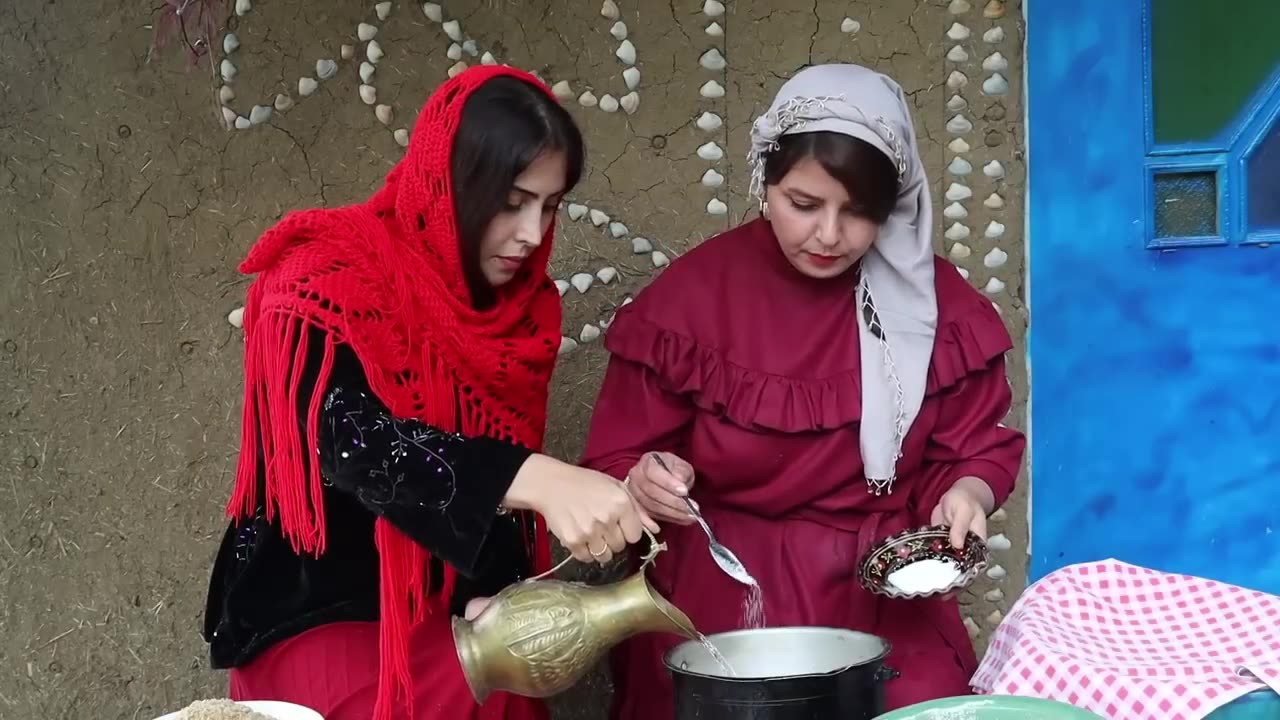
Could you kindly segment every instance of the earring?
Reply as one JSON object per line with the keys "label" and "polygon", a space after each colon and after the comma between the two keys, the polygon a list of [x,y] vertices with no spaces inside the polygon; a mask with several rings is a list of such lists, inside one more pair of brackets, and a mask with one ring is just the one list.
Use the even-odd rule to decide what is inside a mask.
{"label": "earring", "polygon": [[761,199],[760,202],[760,215],[766,219],[769,219],[769,206],[767,200]]}

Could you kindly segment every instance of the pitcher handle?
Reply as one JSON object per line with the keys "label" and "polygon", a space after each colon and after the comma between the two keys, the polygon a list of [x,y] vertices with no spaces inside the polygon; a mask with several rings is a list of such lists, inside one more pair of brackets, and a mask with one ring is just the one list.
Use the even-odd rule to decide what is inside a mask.
{"label": "pitcher handle", "polygon": [[[667,549],[666,544],[658,541],[655,535],[647,528],[642,527],[643,532],[650,542],[650,549],[642,559],[642,568],[646,567],[652,563],[657,554]],[[527,579],[522,582],[526,583],[534,582],[554,575],[575,559],[570,555],[549,570]]]}

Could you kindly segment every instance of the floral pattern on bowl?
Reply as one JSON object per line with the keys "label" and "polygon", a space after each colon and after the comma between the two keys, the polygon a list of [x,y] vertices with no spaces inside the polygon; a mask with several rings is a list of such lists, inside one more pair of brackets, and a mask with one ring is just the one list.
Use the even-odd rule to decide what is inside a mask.
{"label": "floral pattern on bowl", "polygon": [[[859,577],[864,587],[874,593],[888,597],[905,599],[945,595],[970,585],[989,564],[989,550],[984,540],[971,532],[967,535],[964,549],[956,550],[949,541],[950,527],[943,525],[935,525],[901,532],[886,539],[867,552],[860,564]],[[888,582],[889,575],[910,564],[924,559],[932,559],[955,562],[959,567],[961,573],[953,582],[943,588],[922,592],[906,592]]]}

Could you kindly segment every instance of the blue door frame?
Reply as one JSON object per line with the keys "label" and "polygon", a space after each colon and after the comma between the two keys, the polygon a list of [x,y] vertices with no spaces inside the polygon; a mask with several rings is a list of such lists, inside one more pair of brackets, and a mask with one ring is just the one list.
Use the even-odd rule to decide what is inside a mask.
{"label": "blue door frame", "polygon": [[[1262,92],[1249,117],[1237,121],[1241,139],[1225,154],[1187,159],[1150,151],[1145,14],[1142,0],[1027,0],[1028,213],[1030,311],[1032,530],[1030,580],[1068,564],[1110,557],[1160,570],[1199,575],[1280,594],[1280,248],[1259,244],[1280,239],[1246,234],[1234,196],[1245,197],[1241,157],[1280,110],[1280,92]],[[1220,236],[1183,243],[1153,241],[1151,174],[1160,164],[1219,163]]]}

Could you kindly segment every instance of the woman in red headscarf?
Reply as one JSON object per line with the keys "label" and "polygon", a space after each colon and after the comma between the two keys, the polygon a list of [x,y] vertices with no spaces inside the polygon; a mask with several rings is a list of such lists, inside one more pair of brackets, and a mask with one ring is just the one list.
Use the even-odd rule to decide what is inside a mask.
{"label": "woman in red headscarf", "polygon": [[215,668],[231,668],[232,699],[282,700],[312,707],[328,720],[545,719],[543,703],[499,692],[478,707],[465,683],[452,642],[449,614],[475,614],[488,595],[549,566],[546,526],[579,560],[606,562],[655,525],[627,492],[606,476],[541,455],[548,387],[559,344],[561,317],[558,293],[546,273],[557,206],[582,175],[582,136],[569,115],[536,77],[504,67],[477,67],[450,79],[431,96],[419,116],[408,152],[369,202],[344,208],[290,213],[255,244],[240,270],[256,275],[245,308],[245,389],[241,451],[227,529],[213,571],[204,630]]}

